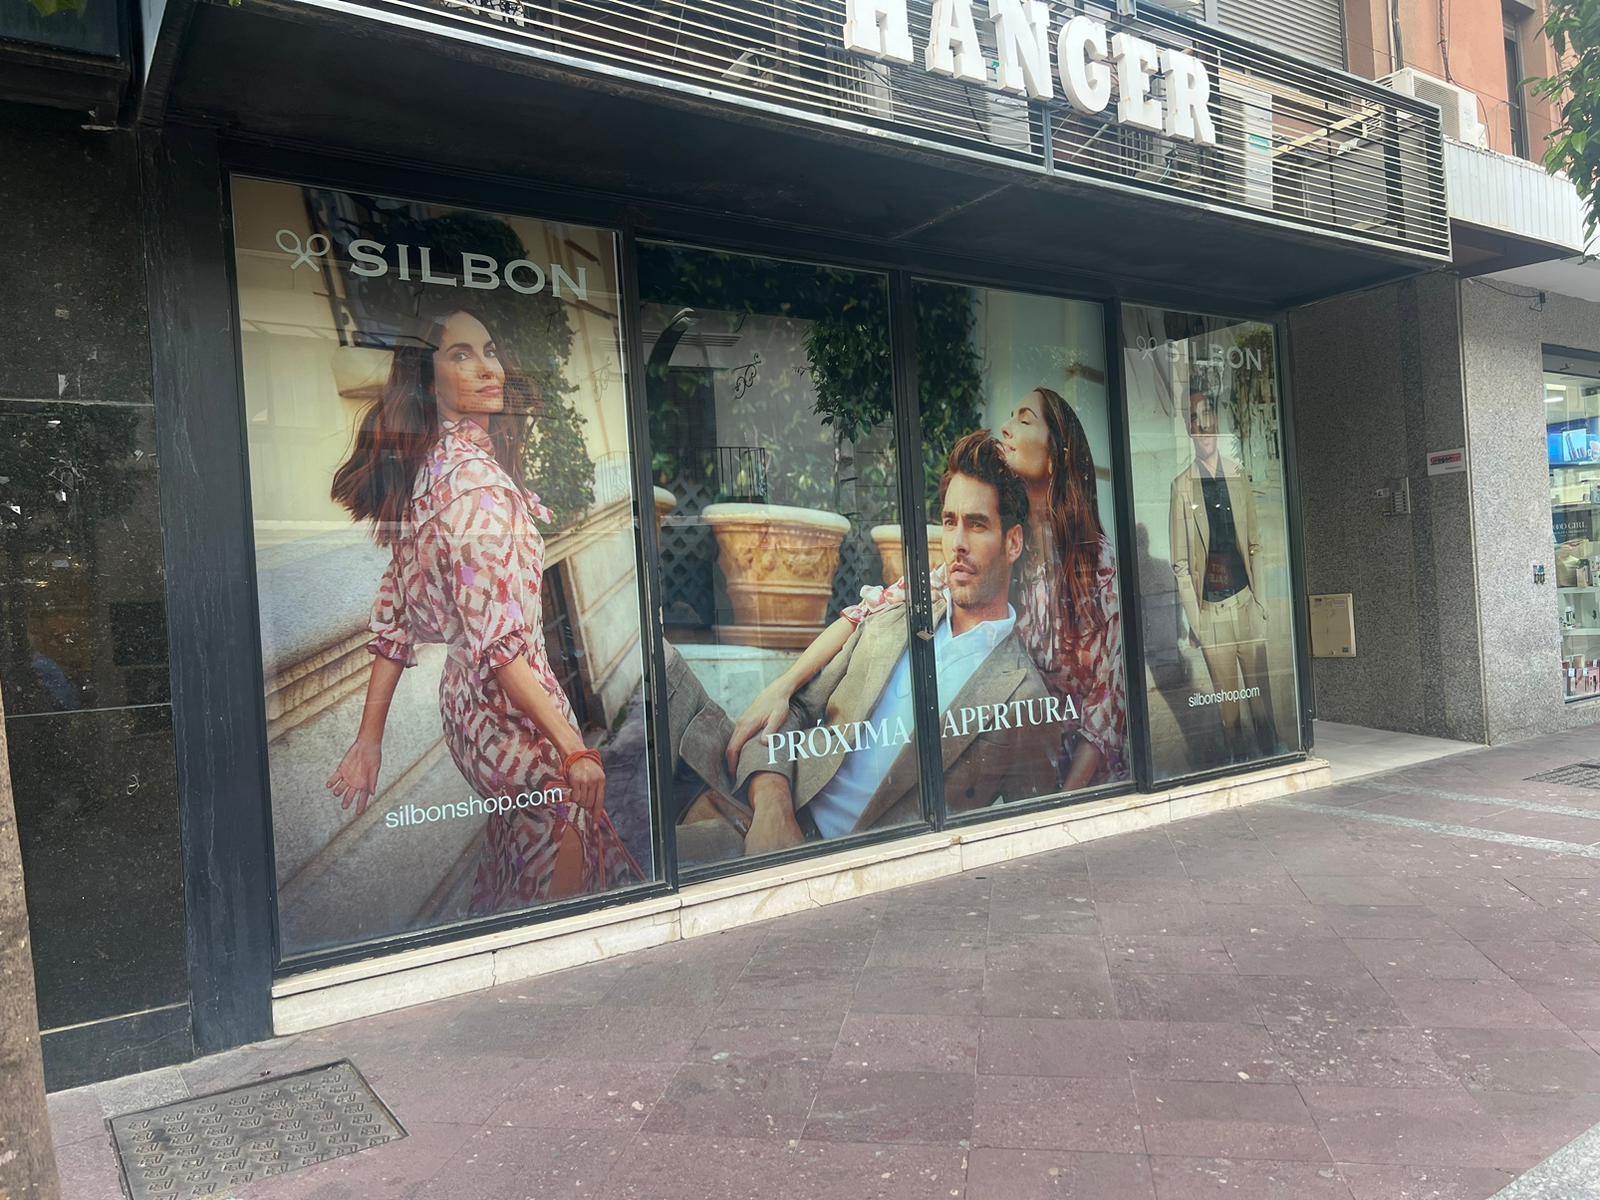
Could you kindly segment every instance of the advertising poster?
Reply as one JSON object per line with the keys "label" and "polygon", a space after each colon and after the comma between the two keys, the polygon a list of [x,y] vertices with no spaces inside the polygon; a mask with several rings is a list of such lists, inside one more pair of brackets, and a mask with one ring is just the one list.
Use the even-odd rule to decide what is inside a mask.
{"label": "advertising poster", "polygon": [[644,672],[614,236],[605,230],[236,177],[233,201],[281,945],[285,957],[638,884],[654,877],[642,679]]}
{"label": "advertising poster", "polygon": [[1300,746],[1277,359],[1274,331],[1268,324],[1129,306],[1124,309],[1124,361],[1127,384],[1150,722],[1157,780],[1289,753]]}
{"label": "advertising poster", "polygon": [[[915,294],[930,336],[919,339],[919,371],[932,372],[923,400],[946,426],[936,445],[953,448],[962,422],[947,419],[948,398],[972,393],[978,406],[972,426],[990,432],[1027,502],[1018,555],[1009,582],[1009,620],[1035,707],[991,714],[1007,723],[1020,714],[1025,731],[1019,745],[1029,760],[1042,752],[1048,766],[1024,788],[1015,788],[1003,799],[1014,801],[1126,782],[1131,776],[1119,557],[1116,536],[1103,310],[1096,304],[1001,290],[921,282]],[[973,554],[958,511],[931,510],[930,552],[935,590],[953,584],[951,552]],[[970,806],[970,783],[946,773],[946,798],[952,812]],[[941,693],[964,679],[961,654],[939,659]],[[952,320],[959,325],[960,338],[945,336],[941,328]]]}
{"label": "advertising poster", "polygon": [[[1112,527],[1104,346],[1098,307],[925,282],[914,287],[925,496],[901,497],[896,456],[887,289],[881,275],[668,246],[641,246],[641,314],[657,493],[678,855],[686,867],[753,856],[921,821],[925,809],[918,744],[939,744],[946,810],[957,815],[1127,779],[1127,729],[1116,550]],[[937,688],[937,722],[918,723],[913,696],[911,596],[927,588]],[[927,580],[906,579],[906,519],[926,521],[932,573]]]}

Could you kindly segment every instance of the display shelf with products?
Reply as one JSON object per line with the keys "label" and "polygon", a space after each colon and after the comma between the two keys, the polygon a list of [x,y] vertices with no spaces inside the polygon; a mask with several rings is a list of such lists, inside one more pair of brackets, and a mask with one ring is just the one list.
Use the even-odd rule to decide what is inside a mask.
{"label": "display shelf with products", "polygon": [[1544,394],[1555,575],[1564,697],[1570,701],[1600,696],[1600,361],[1547,353]]}

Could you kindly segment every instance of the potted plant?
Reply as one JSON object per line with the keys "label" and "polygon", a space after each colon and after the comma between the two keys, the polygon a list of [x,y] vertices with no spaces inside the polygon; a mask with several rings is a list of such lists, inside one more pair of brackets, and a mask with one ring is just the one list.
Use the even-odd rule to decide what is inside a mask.
{"label": "potted plant", "polygon": [[[882,580],[885,585],[891,585],[905,575],[903,536],[903,527],[896,522],[872,526],[870,536],[882,559]],[[930,569],[938,567],[943,561],[942,535],[943,530],[941,525],[928,524],[927,529],[927,543]]]}
{"label": "potted plant", "polygon": [[[772,263],[668,247],[641,250],[641,275],[671,281],[670,295],[681,308],[669,313],[646,366],[653,439],[658,447],[657,480],[717,478],[714,500],[699,515],[714,537],[734,621],[715,625],[719,641],[779,648],[803,648],[827,623],[830,603],[846,602],[858,585],[873,582],[852,555],[852,578],[837,580],[843,544],[852,527],[876,526],[874,539],[890,580],[904,572],[899,523],[918,516],[901,510],[893,438],[893,377],[886,287],[881,277],[861,272]],[[806,371],[796,375],[769,373],[757,355],[742,369],[745,390],[730,398],[736,419],[741,399],[750,406],[750,420],[729,425],[762,430],[759,447],[698,446],[681,431],[696,382],[674,376],[672,352],[696,321],[697,307],[761,319],[802,321]],[[924,452],[929,502],[934,504],[948,446],[976,426],[982,410],[982,371],[972,337],[975,321],[969,289],[920,284],[915,287]],[[720,451],[749,452],[772,459],[753,487],[722,465],[715,473],[696,469],[695,459]],[[817,420],[828,432],[818,455]]]}
{"label": "potted plant", "polygon": [[847,517],[808,507],[754,503],[715,503],[702,510],[701,518],[713,531],[719,550],[719,561],[735,620],[716,627],[719,642],[779,649],[803,649],[824,626],[843,540],[851,527]]}

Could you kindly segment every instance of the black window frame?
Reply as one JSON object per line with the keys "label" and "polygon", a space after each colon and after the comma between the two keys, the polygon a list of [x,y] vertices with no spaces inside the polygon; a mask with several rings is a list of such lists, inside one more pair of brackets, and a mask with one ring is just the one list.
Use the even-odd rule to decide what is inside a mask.
{"label": "black window frame", "polygon": [[[1119,372],[1125,347],[1122,342],[1122,313],[1129,307],[1164,309],[1189,315],[1240,323],[1257,323],[1270,327],[1274,334],[1274,379],[1277,391],[1284,472],[1284,505],[1293,628],[1291,638],[1293,655],[1300,748],[1271,756],[1155,778],[1154,749],[1148,718],[1148,694],[1142,650],[1138,661],[1139,687],[1135,687],[1130,665],[1130,706],[1134,692],[1139,696],[1140,727],[1138,740],[1140,791],[1165,791],[1307,760],[1313,754],[1315,709],[1310,647],[1309,602],[1305,581],[1305,563],[1292,392],[1290,328],[1286,313],[1260,314],[1235,306],[1205,310],[1129,298],[1117,307],[1117,355]],[[1132,487],[1131,422],[1127,419],[1128,399],[1124,378],[1121,399],[1125,480]],[[1132,597],[1124,596],[1125,621],[1132,603],[1133,621],[1143,633],[1143,587],[1135,587]],[[1132,527],[1132,491],[1118,493],[1119,512],[1125,512]]]}
{"label": "black window frame", "polygon": [[1503,9],[1504,46],[1512,152],[1515,157],[1529,160],[1531,153],[1530,133],[1528,121],[1527,96],[1522,33],[1518,16],[1510,7]]}

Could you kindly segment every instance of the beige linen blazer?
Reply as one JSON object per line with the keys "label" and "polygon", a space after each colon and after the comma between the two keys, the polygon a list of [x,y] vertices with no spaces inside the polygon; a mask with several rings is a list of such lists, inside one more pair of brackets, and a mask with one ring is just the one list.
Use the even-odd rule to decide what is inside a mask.
{"label": "beige linen blazer", "polygon": [[[1204,579],[1209,537],[1209,520],[1205,506],[1202,472],[1192,460],[1173,480],[1170,493],[1169,526],[1171,559],[1180,599],[1191,630],[1198,634],[1200,628],[1199,591],[1196,581]],[[1259,596],[1256,585],[1255,557],[1260,547],[1254,496],[1240,464],[1224,456],[1218,463],[1225,480],[1240,548],[1252,594]]]}
{"label": "beige linen blazer", "polygon": [[[982,808],[998,800],[1027,799],[1056,791],[1056,773],[1047,748],[1060,744],[1059,732],[1047,724],[942,737],[946,803],[950,812]],[[844,727],[869,719],[907,647],[908,631],[904,607],[895,607],[865,619],[835,658],[791,700],[791,717],[783,732],[822,724]],[[985,659],[950,705],[951,711],[1030,700],[1043,701],[1049,693],[1014,630]],[[921,810],[916,741],[903,746],[857,822],[856,831],[919,819]],[[797,812],[817,796],[840,769],[847,751],[833,747],[824,755],[770,765],[766,738],[756,737],[742,751],[736,785],[742,788],[756,771],[779,771],[790,778]],[[945,618],[943,601],[934,606],[935,625]]]}

